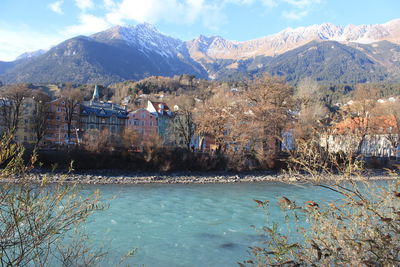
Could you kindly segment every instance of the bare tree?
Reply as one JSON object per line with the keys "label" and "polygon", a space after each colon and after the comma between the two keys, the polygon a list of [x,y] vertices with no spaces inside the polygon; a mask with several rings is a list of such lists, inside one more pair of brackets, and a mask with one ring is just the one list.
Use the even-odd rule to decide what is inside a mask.
{"label": "bare tree", "polygon": [[23,101],[26,97],[30,96],[30,91],[26,84],[12,84],[14,85],[4,86],[0,93],[0,115],[2,118],[5,128],[9,133],[13,134],[17,131],[19,124],[21,115],[21,111]]}
{"label": "bare tree", "polygon": [[110,133],[109,129],[106,128],[100,131],[96,129],[90,129],[86,131],[83,137],[83,140],[84,146],[88,151],[95,152],[105,152],[114,150],[116,146],[118,146],[117,140],[118,142],[118,140],[114,135]]}
{"label": "bare tree", "polygon": [[70,143],[71,137],[72,125],[73,121],[78,119],[79,114],[79,110],[78,110],[80,102],[83,100],[83,95],[79,88],[73,88],[71,84],[67,84],[65,88],[61,91],[60,96],[62,98],[63,104],[63,109],[65,114],[65,118],[67,125],[67,135],[68,143]]}
{"label": "bare tree", "polygon": [[[1,225],[0,230],[1,234],[0,243],[0,266],[91,266],[99,262],[102,252],[91,249],[88,243],[78,234],[73,231],[94,212],[105,208],[100,202],[99,195],[95,193],[82,195],[78,191],[76,187],[62,184],[52,186],[50,191],[47,182],[47,175],[43,176],[40,183],[33,183],[27,174],[32,169],[36,159],[36,155],[32,155],[31,164],[25,165],[23,157],[25,148],[20,144],[11,144],[9,136],[4,136],[0,141],[0,179],[5,180],[15,180],[14,182],[4,183],[0,192],[0,215]],[[68,264],[64,260],[71,252],[74,256],[75,265]],[[93,264],[85,265],[86,261]]]}
{"label": "bare tree", "polygon": [[318,100],[319,91],[320,89],[320,85],[314,80],[310,78],[306,78],[302,80],[301,80],[297,86],[294,94],[296,99],[300,100],[301,106],[305,105],[306,106]]}
{"label": "bare tree", "polygon": [[35,147],[38,147],[41,141],[44,137],[46,134],[48,124],[49,106],[50,98],[47,94],[40,92],[36,92],[33,94],[34,104],[34,108],[33,113],[31,116],[32,127],[34,131],[36,138],[36,142]]}
{"label": "bare tree", "polygon": [[372,121],[372,112],[376,104],[377,93],[377,89],[371,85],[367,84],[358,84],[354,92],[354,102],[348,105],[342,109],[342,116],[344,121],[348,120],[350,125],[348,125],[349,130],[349,134],[353,135],[357,143],[356,146],[356,153],[361,155],[362,147],[368,134],[370,134],[373,126]]}
{"label": "bare tree", "polygon": [[190,97],[179,97],[174,100],[178,104],[173,106],[177,108],[174,111],[174,117],[173,122],[170,128],[171,134],[173,139],[177,140],[182,139],[184,143],[188,150],[190,150],[190,146],[193,135],[194,137],[195,131],[194,116],[195,100]]}
{"label": "bare tree", "polygon": [[329,142],[333,132],[332,124],[335,118],[335,113],[330,111],[326,104],[321,101],[320,92],[320,85],[315,81],[310,78],[305,78],[298,84],[294,94],[296,122],[293,130],[294,138],[301,142],[317,139],[321,141],[321,145],[326,151],[330,149]]}
{"label": "bare tree", "polygon": [[393,102],[389,102],[380,104],[374,111],[376,117],[373,121],[375,128],[379,128],[383,127],[383,133],[385,138],[389,142],[393,149],[397,149],[400,144],[400,109],[398,101]]}
{"label": "bare tree", "polygon": [[125,148],[130,149],[137,147],[139,147],[139,146],[141,143],[142,142],[141,137],[137,131],[133,129],[126,128],[123,133],[122,136],[122,143]]}
{"label": "bare tree", "polygon": [[[398,179],[379,186],[366,178],[363,169],[362,160],[355,158],[350,152],[347,156],[343,153],[329,153],[322,156],[318,139],[311,139],[302,141],[288,159],[288,178],[296,177],[295,185],[304,182],[323,188],[325,193],[331,192],[335,194],[335,200],[331,201],[323,198],[320,204],[311,199],[300,204],[283,196],[279,201],[279,206],[285,217],[285,223],[274,223],[270,221],[262,228],[267,237],[261,246],[252,247],[250,251],[252,258],[238,265],[243,266],[398,266],[400,261],[399,246],[400,222],[398,213],[400,192]],[[258,206],[265,208],[268,213],[270,200],[255,200]],[[397,177],[396,172],[392,172],[393,177]],[[326,156],[328,161],[322,160]],[[302,226],[306,224],[306,229]]]}
{"label": "bare tree", "polygon": [[225,151],[229,140],[229,136],[228,136],[232,118],[234,115],[231,109],[231,101],[221,93],[215,95],[207,101],[198,107],[195,118],[196,127],[196,131],[200,136],[204,136],[208,135],[213,137],[215,141],[216,148],[216,152],[219,153]]}
{"label": "bare tree", "polygon": [[276,77],[272,77],[267,74],[248,82],[246,90],[244,93],[245,109],[241,111],[242,114],[241,121],[246,121],[249,125],[251,122],[251,127],[246,127],[247,129],[251,129],[251,136],[256,139],[252,141],[261,144],[262,152],[264,158],[276,158],[278,152],[280,151],[281,147],[282,134],[287,124],[291,119],[290,114],[290,110],[292,107],[292,89],[289,85],[285,83],[283,79]]}

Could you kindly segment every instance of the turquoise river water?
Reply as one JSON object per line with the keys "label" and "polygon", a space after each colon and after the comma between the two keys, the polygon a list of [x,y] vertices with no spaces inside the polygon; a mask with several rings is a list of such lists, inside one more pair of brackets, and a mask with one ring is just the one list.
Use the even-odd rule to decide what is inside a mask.
{"label": "turquoise river water", "polygon": [[[116,185],[88,186],[84,187],[84,194],[99,188],[102,196],[110,206],[107,210],[98,213],[92,216],[86,227],[91,239],[95,246],[102,247],[109,251],[108,262],[103,263],[104,266],[114,265],[125,252],[133,248],[137,248],[136,255],[125,262],[137,266],[238,266],[236,262],[248,259],[249,246],[258,245],[264,238],[253,226],[260,227],[268,221],[282,222],[282,217],[277,204],[280,197],[285,196],[299,203],[309,200],[337,200],[338,195],[326,189],[309,186],[305,187],[272,182],[268,183],[184,185],[179,184],[167,185]],[[271,206],[269,215],[262,209],[257,207],[253,199],[270,200]]]}

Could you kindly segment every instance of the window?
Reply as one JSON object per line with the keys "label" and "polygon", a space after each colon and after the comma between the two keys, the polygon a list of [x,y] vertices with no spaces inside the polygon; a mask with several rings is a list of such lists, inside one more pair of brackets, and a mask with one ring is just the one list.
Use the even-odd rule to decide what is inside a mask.
{"label": "window", "polygon": [[141,118],[144,119],[146,118],[146,114],[144,112],[142,115],[141,113]]}
{"label": "window", "polygon": [[145,126],[145,121],[141,121],[141,126]]}
{"label": "window", "polygon": [[60,120],[60,117],[58,116],[56,116],[56,120],[60,121],[58,120]]}
{"label": "window", "polygon": [[140,125],[138,120],[134,120],[134,124],[135,126],[139,126]]}
{"label": "window", "polygon": [[61,108],[59,106],[57,109],[57,112],[61,112]]}
{"label": "window", "polygon": [[27,141],[27,136],[24,136],[24,141]]}
{"label": "window", "polygon": [[153,126],[153,122],[151,120],[149,123],[149,126]]}

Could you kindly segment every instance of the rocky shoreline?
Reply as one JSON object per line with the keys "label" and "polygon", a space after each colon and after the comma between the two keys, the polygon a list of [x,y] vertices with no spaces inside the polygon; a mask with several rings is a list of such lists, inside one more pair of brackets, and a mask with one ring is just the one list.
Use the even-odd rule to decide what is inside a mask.
{"label": "rocky shoreline", "polygon": [[[306,179],[296,176],[289,176],[285,174],[275,172],[267,171],[240,173],[224,173],[220,172],[216,173],[195,173],[189,172],[167,173],[144,173],[140,172],[134,173],[129,173],[110,171],[97,171],[82,173],[50,173],[38,171],[32,173],[27,176],[30,181],[40,183],[45,179],[47,183],[98,184],[214,184],[262,182],[305,182]],[[362,177],[354,176],[351,178],[354,180],[391,180],[397,178],[381,173],[373,173],[375,174],[363,175]],[[331,176],[329,177],[322,177],[322,180],[343,180],[338,176]],[[6,179],[2,179],[0,182],[19,182],[17,177]]]}

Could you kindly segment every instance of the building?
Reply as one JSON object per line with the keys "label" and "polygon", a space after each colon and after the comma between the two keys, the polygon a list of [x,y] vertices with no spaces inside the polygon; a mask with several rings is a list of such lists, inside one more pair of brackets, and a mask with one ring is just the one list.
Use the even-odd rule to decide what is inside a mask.
{"label": "building", "polygon": [[7,128],[6,125],[6,121],[4,117],[4,110],[8,108],[9,102],[10,104],[9,100],[8,100],[4,98],[0,98],[0,132],[1,136],[6,133]]}
{"label": "building", "polygon": [[173,114],[169,107],[164,103],[162,102],[154,102],[149,100],[147,104],[147,106],[146,110],[150,112],[150,114],[157,118],[157,132],[164,142],[167,142],[168,138],[168,128],[173,118]]}
{"label": "building", "polygon": [[400,143],[399,132],[397,126],[397,120],[392,116],[379,116],[362,119],[358,117],[351,118],[347,118],[337,123],[334,127],[332,134],[321,139],[321,146],[328,146],[331,152],[337,152],[342,151],[348,153],[359,153],[367,157],[371,156],[382,157],[388,157],[392,156],[398,157],[398,148]]}
{"label": "building", "polygon": [[83,134],[87,131],[91,129],[96,129],[100,131],[107,129],[112,134],[122,134],[125,128],[128,117],[128,113],[125,107],[118,105],[113,103],[100,101],[99,95],[100,95],[98,86],[96,85],[91,101],[84,101],[81,105],[79,122],[80,126],[79,127],[81,134]]}
{"label": "building", "polygon": [[20,113],[18,126],[14,135],[14,140],[21,143],[28,144],[34,144],[36,141],[36,136],[33,128],[32,117],[34,115],[35,109],[35,102],[33,98],[29,97],[27,97],[22,101],[22,105]]}
{"label": "building", "polygon": [[215,140],[212,136],[208,135],[201,136],[196,134],[192,137],[191,141],[191,145],[190,146],[196,150],[203,151],[215,150]]}
{"label": "building", "polygon": [[47,127],[47,132],[44,139],[44,144],[47,145],[57,144],[59,145],[71,143],[74,144],[78,143],[79,117],[80,105],[76,106],[72,117],[71,126],[70,139],[68,142],[68,128],[67,119],[65,111],[65,102],[61,97],[50,102],[49,103],[49,111]]}
{"label": "building", "polygon": [[[36,136],[33,127],[32,118],[34,114],[35,110],[35,102],[33,98],[27,97],[22,100],[19,113],[17,126],[14,133],[14,137],[13,137],[16,142],[27,144],[34,144],[36,141]],[[6,117],[8,113],[13,118],[14,107],[13,109],[11,100],[1,99],[0,104],[1,111],[0,114],[0,133],[3,134],[9,129],[10,125],[7,126],[5,115]],[[9,120],[11,119],[9,116]]]}
{"label": "building", "polygon": [[146,109],[141,108],[137,110],[129,112],[128,117],[126,128],[134,130],[137,131],[140,136],[141,142],[149,140],[149,137],[153,135],[157,135],[158,133],[158,129],[157,116],[151,113]]}

